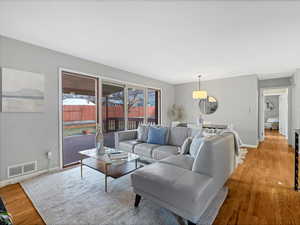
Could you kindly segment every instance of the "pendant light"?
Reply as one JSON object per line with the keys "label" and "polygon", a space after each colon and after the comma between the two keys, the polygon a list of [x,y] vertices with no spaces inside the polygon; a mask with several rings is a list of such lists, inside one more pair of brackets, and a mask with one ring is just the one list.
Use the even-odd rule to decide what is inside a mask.
{"label": "pendant light", "polygon": [[201,75],[198,76],[199,81],[198,85],[198,89],[197,91],[193,91],[193,99],[206,99],[207,97],[207,92],[203,90],[200,90],[200,83]]}

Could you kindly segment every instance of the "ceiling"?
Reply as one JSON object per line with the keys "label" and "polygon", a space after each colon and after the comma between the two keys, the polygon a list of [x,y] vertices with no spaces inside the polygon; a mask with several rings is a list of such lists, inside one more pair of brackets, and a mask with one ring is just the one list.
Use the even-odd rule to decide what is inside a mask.
{"label": "ceiling", "polygon": [[296,68],[300,68],[300,2],[294,1],[230,1],[164,1],[39,1],[0,1],[0,34],[6,36],[111,66],[174,84],[196,81],[198,74],[202,74],[205,79],[210,79],[255,74],[264,78],[264,74],[278,77],[291,75]]}

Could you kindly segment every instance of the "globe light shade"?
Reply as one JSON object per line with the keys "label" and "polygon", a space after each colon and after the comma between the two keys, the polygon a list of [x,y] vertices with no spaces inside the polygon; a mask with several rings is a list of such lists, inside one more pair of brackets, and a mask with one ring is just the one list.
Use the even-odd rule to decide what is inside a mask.
{"label": "globe light shade", "polygon": [[193,91],[193,99],[206,99],[207,97],[207,92],[206,91],[202,91],[198,90],[199,91]]}
{"label": "globe light shade", "polygon": [[209,102],[217,102],[215,98],[209,96]]}

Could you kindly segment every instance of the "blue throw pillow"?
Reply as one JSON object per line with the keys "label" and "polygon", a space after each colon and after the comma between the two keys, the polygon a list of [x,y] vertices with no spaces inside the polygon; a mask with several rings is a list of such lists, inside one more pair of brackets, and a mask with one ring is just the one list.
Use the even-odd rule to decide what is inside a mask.
{"label": "blue throw pillow", "polygon": [[157,144],[164,145],[166,144],[166,140],[167,128],[161,127],[158,128],[154,127],[149,127],[147,143],[152,144]]}

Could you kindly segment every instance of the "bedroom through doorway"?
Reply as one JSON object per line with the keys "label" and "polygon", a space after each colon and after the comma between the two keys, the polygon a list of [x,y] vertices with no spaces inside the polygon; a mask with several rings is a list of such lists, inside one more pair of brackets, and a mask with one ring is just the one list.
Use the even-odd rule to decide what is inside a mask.
{"label": "bedroom through doorway", "polygon": [[263,120],[264,136],[269,136],[274,134],[279,135],[277,134],[284,136],[287,140],[288,136],[288,128],[289,124],[288,111],[289,107],[288,92],[288,88],[273,88],[269,89],[265,89],[263,92]]}

